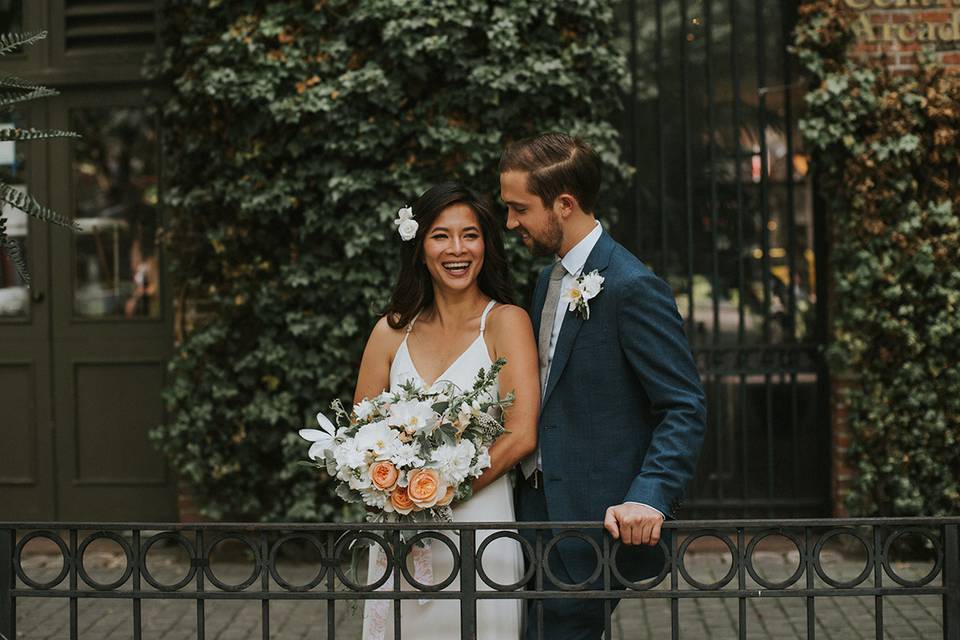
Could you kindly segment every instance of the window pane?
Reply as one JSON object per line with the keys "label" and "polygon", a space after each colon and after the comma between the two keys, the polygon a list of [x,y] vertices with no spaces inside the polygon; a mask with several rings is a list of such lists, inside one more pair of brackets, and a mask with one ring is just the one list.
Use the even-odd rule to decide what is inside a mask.
{"label": "window pane", "polygon": [[13,33],[22,31],[23,27],[23,21],[22,17],[23,11],[23,4],[22,0],[0,0],[0,33]]}
{"label": "window pane", "polygon": [[[28,310],[28,290],[15,268],[6,251],[0,251],[0,317],[26,317]],[[0,180],[23,192],[27,191],[26,182],[25,145],[11,141],[0,142]],[[1,214],[6,221],[6,234],[17,245],[24,260],[29,261],[27,250],[28,218],[25,213],[4,203]],[[0,123],[0,128],[20,127],[27,126],[20,114],[16,112]]]}
{"label": "window pane", "polygon": [[76,280],[74,294],[74,314],[83,317],[111,317],[115,318],[158,317],[160,312],[159,266],[156,243],[157,220],[157,137],[154,123],[142,109],[122,107],[98,108],[71,110],[71,128],[84,136],[74,144],[74,177],[77,221],[82,230],[75,238]]}

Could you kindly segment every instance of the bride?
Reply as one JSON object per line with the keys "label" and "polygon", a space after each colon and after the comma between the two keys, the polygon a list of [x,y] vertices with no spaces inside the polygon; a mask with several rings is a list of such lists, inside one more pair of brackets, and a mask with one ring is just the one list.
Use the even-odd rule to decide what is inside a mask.
{"label": "bride", "polygon": [[[490,447],[491,466],[473,482],[473,496],[453,506],[454,522],[514,521],[513,492],[508,471],[535,449],[539,396],[537,350],[529,317],[524,310],[511,304],[510,278],[499,224],[489,204],[475,192],[454,182],[434,186],[420,196],[409,215],[397,220],[403,245],[400,272],[386,315],[375,325],[364,351],[355,393],[355,403],[411,380],[427,388],[440,381],[452,382],[464,390],[471,387],[478,371],[499,358],[507,359],[498,379],[501,397],[512,391],[516,399],[503,418],[507,431]],[[460,603],[456,600],[407,600],[401,602],[401,638],[446,639],[460,637]],[[478,639],[519,639],[521,634],[521,604],[519,600],[485,599],[477,601]],[[501,584],[517,583],[523,576],[523,557],[518,544],[502,541],[491,545],[483,556],[483,567],[489,579]],[[389,600],[369,600],[364,611],[363,637],[367,640],[393,637],[394,620],[393,605]],[[433,541],[427,560],[432,564],[433,584],[444,580],[453,570],[450,552],[440,541]],[[381,548],[371,547],[368,584],[378,580],[387,566]],[[494,531],[477,531],[478,545]],[[477,576],[477,589],[491,589]],[[447,589],[459,590],[459,577]],[[392,578],[381,588],[393,589]]]}

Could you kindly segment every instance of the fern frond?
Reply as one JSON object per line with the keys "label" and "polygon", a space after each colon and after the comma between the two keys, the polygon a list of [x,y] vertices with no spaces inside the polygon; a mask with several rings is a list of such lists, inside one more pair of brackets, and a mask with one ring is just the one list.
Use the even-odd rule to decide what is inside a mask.
{"label": "fern frond", "polygon": [[20,250],[19,244],[12,238],[7,236],[5,226],[6,220],[0,215],[0,246],[7,254],[19,274],[28,287],[30,284],[30,278],[23,255]]}
{"label": "fern frond", "polygon": [[30,128],[9,128],[5,129],[0,129],[0,141],[25,141],[54,138],[62,138],[66,137],[77,138],[81,137],[78,133],[70,131],[54,130],[41,130]]}
{"label": "fern frond", "polygon": [[0,201],[5,202],[22,211],[41,220],[79,231],[80,227],[73,221],[40,204],[31,196],[22,192],[7,184],[0,184]]}
{"label": "fern frond", "polygon": [[19,47],[31,45],[37,41],[46,38],[48,34],[44,29],[43,31],[38,31],[15,34],[6,34],[0,35],[0,56],[7,54]]}
{"label": "fern frond", "polygon": [[41,88],[41,85],[9,75],[4,74],[0,74],[0,88],[28,90],[33,90]]}
{"label": "fern frond", "polygon": [[29,287],[31,283],[30,275],[24,258],[19,245],[13,238],[7,237],[3,239],[3,246],[7,254],[10,258],[16,270],[23,281]]}
{"label": "fern frond", "polygon": [[58,95],[60,93],[55,90],[44,87],[39,87],[26,93],[10,92],[0,92],[0,108],[2,108],[17,103],[35,99],[49,97]]}

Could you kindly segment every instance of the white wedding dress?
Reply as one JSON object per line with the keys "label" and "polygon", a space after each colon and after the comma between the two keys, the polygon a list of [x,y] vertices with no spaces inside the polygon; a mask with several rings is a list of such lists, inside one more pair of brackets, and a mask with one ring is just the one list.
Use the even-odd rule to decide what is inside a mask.
{"label": "white wedding dress", "polygon": [[[460,637],[460,600],[426,600],[410,599],[401,601],[401,640],[451,640]],[[515,522],[513,491],[509,474],[505,474],[453,509],[453,521],[458,522]],[[521,635],[521,601],[505,599],[482,599],[477,601],[477,640],[518,640]],[[451,381],[463,390],[471,388],[479,370],[492,364],[483,335],[487,316],[496,302],[491,301],[484,310],[481,320],[480,333],[471,345],[438,377],[438,381]],[[517,541],[501,539],[491,544],[482,556],[483,569],[490,580],[503,585],[519,582],[523,574],[523,556]],[[364,612],[363,640],[394,639],[394,622],[393,602],[378,606],[375,600],[367,600]],[[390,368],[390,389],[397,390],[402,383],[411,379],[421,385],[427,384],[415,367],[408,351],[407,339],[416,319],[407,328],[407,334],[398,349]],[[433,540],[429,557],[432,563],[433,585],[442,581],[454,570],[450,550],[441,541]],[[383,573],[385,561],[380,546],[372,546],[370,555],[367,584],[379,580]],[[480,547],[484,539],[496,531],[476,531],[476,549]],[[477,590],[493,590],[477,575]],[[460,590],[459,575],[445,590]],[[459,537],[451,532],[451,539],[459,552]],[[402,586],[403,591],[416,590],[404,580]],[[392,577],[381,589],[393,590]],[[408,559],[411,575],[415,575],[412,560]]]}

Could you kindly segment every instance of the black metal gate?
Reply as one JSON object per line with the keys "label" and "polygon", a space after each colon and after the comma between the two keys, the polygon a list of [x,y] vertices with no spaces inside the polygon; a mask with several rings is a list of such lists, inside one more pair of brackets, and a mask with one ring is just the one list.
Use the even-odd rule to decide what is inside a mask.
{"label": "black metal gate", "polygon": [[709,429],[697,477],[686,504],[685,517],[815,516],[830,513],[830,432],[827,379],[820,348],[825,338],[824,227],[814,194],[811,166],[796,129],[805,87],[788,47],[796,15],[796,0],[632,0],[622,5],[625,44],[632,73],[625,132],[627,154],[637,171],[620,235],[632,239],[635,252],[673,286],[709,396]]}

